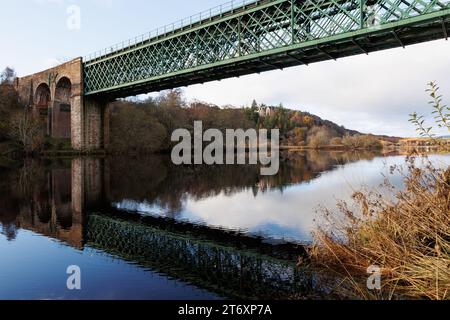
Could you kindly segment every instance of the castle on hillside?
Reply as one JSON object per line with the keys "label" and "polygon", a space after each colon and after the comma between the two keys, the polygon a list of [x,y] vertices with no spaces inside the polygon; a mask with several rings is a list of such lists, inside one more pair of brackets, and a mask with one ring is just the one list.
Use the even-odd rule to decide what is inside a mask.
{"label": "castle on hillside", "polygon": [[277,108],[276,107],[266,106],[263,105],[259,107],[257,112],[261,118],[273,116]]}

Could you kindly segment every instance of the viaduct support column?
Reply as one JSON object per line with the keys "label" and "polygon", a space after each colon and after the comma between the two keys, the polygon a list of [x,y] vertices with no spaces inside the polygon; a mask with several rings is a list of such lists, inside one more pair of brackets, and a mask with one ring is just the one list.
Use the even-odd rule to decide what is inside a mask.
{"label": "viaduct support column", "polygon": [[104,104],[101,100],[88,97],[84,97],[84,129],[85,151],[92,151],[100,149],[102,146],[102,140],[101,136],[102,130],[102,108]]}
{"label": "viaduct support column", "polygon": [[107,148],[109,144],[109,137],[110,105],[108,101],[97,98],[85,97],[84,100],[84,122],[83,126],[84,134],[84,150],[89,151],[93,151]]}
{"label": "viaduct support column", "polygon": [[85,149],[84,128],[84,107],[83,98],[81,94],[71,97],[71,133],[72,149],[81,151]]}
{"label": "viaduct support column", "polygon": [[71,133],[72,149],[82,151],[86,148],[84,137],[84,100],[83,77],[83,69],[82,60],[83,59],[79,58],[70,63],[70,78],[72,85],[72,91],[70,99],[71,111]]}

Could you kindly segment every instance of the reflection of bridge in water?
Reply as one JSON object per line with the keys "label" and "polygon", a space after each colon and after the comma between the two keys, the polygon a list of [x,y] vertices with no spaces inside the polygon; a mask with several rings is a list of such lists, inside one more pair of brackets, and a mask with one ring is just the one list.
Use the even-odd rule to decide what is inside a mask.
{"label": "reflection of bridge in water", "polygon": [[299,254],[304,254],[304,249],[297,245],[291,244],[274,245],[266,243],[262,240],[220,230],[210,229],[187,224],[179,224],[155,218],[138,221],[116,216],[89,214],[87,220],[87,245],[134,263],[177,279],[189,282],[223,296],[237,298],[279,298],[293,296],[301,292],[312,292],[313,283],[310,273],[299,271],[295,262]]}
{"label": "reflection of bridge in water", "polygon": [[[305,254],[304,248],[299,244],[278,242],[230,231],[222,230],[161,217],[142,216],[136,213],[121,211],[112,207],[112,197],[110,177],[111,164],[106,159],[74,159],[66,162],[52,164],[44,170],[38,165],[27,165],[16,175],[20,185],[21,193],[5,195],[5,199],[14,199],[5,210],[18,213],[14,218],[7,217],[0,211],[0,222],[4,228],[8,225],[32,231],[82,250],[86,247],[94,248],[116,257],[180,280],[188,282],[226,297],[243,298],[271,298],[291,296],[303,292],[310,292],[314,284],[310,274],[297,268],[296,263],[298,257]],[[244,181],[242,185],[249,183]]]}

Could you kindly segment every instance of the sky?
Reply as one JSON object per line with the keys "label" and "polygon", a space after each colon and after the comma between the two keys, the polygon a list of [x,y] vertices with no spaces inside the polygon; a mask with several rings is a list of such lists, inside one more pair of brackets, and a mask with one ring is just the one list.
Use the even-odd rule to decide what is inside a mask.
{"label": "sky", "polygon": [[[199,100],[220,105],[249,106],[254,98],[260,103],[275,105],[282,103],[285,107],[309,112],[361,132],[409,137],[416,135],[414,128],[408,121],[410,113],[430,114],[429,98],[425,92],[428,81],[437,81],[446,100],[450,103],[450,41],[439,40],[414,46],[325,62],[254,75],[191,86],[183,89],[187,100]],[[43,70],[66,60],[88,54],[221,4],[225,0],[157,0],[0,0],[0,44],[0,70],[7,66],[14,67],[18,75],[22,76]],[[73,19],[75,10],[79,10],[79,19]],[[441,135],[449,132],[435,130]]]}

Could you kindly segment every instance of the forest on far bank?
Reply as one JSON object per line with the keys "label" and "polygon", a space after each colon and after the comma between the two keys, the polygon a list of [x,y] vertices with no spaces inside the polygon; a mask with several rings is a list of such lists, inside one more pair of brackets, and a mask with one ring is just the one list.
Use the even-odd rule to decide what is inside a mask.
{"label": "forest on far bank", "polygon": [[280,129],[281,146],[304,147],[316,149],[331,147],[342,147],[348,149],[367,149],[382,148],[381,138],[370,135],[364,135],[309,113],[285,108],[281,105],[275,107],[261,104],[254,100],[250,107],[236,107],[232,106],[222,107],[199,101],[187,102],[183,97],[183,92],[177,89],[164,92],[154,98],[149,98],[145,100],[122,100],[114,102],[112,106],[111,123],[111,150],[115,152],[126,152],[131,150],[137,152],[156,152],[170,150],[173,144],[170,140],[172,131],[179,128],[185,128],[193,132],[194,121],[202,121],[204,130],[212,128],[221,130],[232,129]]}

